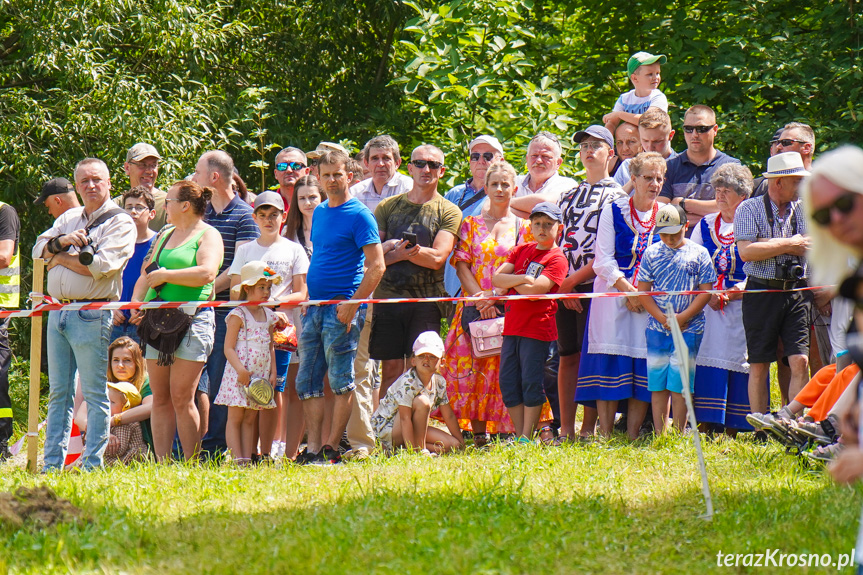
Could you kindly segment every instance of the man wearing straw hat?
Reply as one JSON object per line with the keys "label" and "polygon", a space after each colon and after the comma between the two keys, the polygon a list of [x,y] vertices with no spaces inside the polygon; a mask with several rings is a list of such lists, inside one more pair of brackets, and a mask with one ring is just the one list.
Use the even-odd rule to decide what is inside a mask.
{"label": "man wearing straw hat", "polygon": [[747,277],[747,290],[781,290],[781,293],[745,294],[743,298],[743,318],[750,366],[749,381],[750,407],[753,413],[766,413],[769,407],[769,388],[765,386],[770,364],[776,356],[778,338],[782,339],[785,358],[791,370],[790,389],[781,389],[783,398],[793,397],[801,390],[808,377],[809,322],[812,306],[810,293],[790,290],[807,286],[808,269],[805,257],[810,241],[806,234],[806,221],[798,195],[798,189],[804,177],[809,175],[798,152],[783,152],[770,157],[764,177],[768,180],[768,192],[763,196],[744,201],[737,209],[735,220],[735,238]]}

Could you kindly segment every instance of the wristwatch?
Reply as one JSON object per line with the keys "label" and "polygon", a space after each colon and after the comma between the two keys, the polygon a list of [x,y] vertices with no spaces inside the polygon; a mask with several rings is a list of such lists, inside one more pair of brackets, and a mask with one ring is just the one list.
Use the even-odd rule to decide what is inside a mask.
{"label": "wristwatch", "polygon": [[685,205],[686,197],[682,198],[679,204],[680,207],[685,211],[686,211]]}

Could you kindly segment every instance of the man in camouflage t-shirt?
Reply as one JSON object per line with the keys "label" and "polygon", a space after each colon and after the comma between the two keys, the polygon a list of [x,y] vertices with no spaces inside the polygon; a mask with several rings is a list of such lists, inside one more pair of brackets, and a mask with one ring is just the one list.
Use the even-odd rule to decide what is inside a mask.
{"label": "man in camouflage t-shirt", "polygon": [[[387,269],[375,293],[375,298],[430,297],[447,297],[444,285],[444,265],[453,248],[461,220],[461,212],[455,204],[444,199],[437,191],[439,179],[445,173],[443,152],[435,146],[425,145],[416,148],[412,153],[408,169],[414,183],[410,192],[389,198],[380,203],[375,213],[381,236]],[[406,369],[405,359],[410,356],[412,343],[420,333],[427,331],[439,331],[443,311],[437,303],[420,302],[376,305],[374,309],[370,347],[370,358],[382,360],[382,381],[380,396],[385,396],[387,389]]]}

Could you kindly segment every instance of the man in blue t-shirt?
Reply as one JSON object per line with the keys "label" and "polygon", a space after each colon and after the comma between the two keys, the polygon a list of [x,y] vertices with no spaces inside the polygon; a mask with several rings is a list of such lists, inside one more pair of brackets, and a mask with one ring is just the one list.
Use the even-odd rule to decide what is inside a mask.
{"label": "man in blue t-shirt", "polygon": [[[365,321],[366,305],[351,302],[351,300],[370,298],[386,270],[376,218],[364,204],[348,193],[353,174],[347,170],[348,156],[339,150],[325,152],[318,160],[319,178],[328,198],[314,210],[311,238],[314,249],[307,276],[308,293],[311,300],[347,300],[335,305],[308,306],[303,317],[298,349],[300,363],[296,383],[297,394],[302,402],[307,432],[307,451],[298,457],[297,462],[318,464],[337,463],[341,460],[337,447],[345,431],[351,412],[355,386],[353,366],[360,334]],[[335,399],[331,429],[323,430],[324,401],[324,377],[327,373]]]}
{"label": "man in blue t-shirt", "polygon": [[[120,300],[124,302],[130,302],[136,283],[141,274],[142,265],[156,235],[148,226],[156,215],[155,204],[155,199],[151,191],[143,186],[137,186],[122,194],[122,206],[132,218],[136,227],[137,235],[134,253],[127,263],[122,275],[122,288]],[[111,342],[122,336],[128,337],[140,344],[140,340],[137,334],[137,325],[140,321],[131,322],[129,310],[113,310]]]}
{"label": "man in blue t-shirt", "polygon": [[715,192],[710,182],[713,174],[718,167],[727,163],[740,163],[738,159],[729,156],[713,147],[718,128],[715,113],[710,107],[703,105],[695,105],[688,109],[684,117],[684,135],[687,145],[687,149],[675,157],[667,160],[667,170],[663,187],[658,201],[680,205],[686,211],[691,231],[703,216],[719,211],[715,199]]}

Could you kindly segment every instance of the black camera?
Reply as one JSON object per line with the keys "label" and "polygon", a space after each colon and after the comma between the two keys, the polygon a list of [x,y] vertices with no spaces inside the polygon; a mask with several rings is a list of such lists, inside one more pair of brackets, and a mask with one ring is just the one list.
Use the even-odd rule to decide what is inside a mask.
{"label": "black camera", "polygon": [[785,281],[796,281],[802,279],[805,274],[805,268],[796,260],[791,260],[782,263],[777,266],[777,279]]}
{"label": "black camera", "polygon": [[79,252],[78,257],[80,263],[85,266],[89,266],[93,262],[96,249],[92,242],[88,238],[88,244],[81,248]]}

